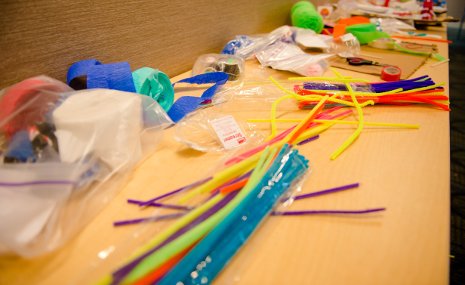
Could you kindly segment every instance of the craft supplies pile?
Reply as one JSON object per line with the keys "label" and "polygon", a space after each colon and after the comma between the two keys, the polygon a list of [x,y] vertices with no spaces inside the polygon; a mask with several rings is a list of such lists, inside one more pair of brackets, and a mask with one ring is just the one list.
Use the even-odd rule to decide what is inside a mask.
{"label": "craft supplies pile", "polygon": [[[236,35],[217,53],[201,54],[192,63],[192,76],[173,83],[163,71],[149,67],[132,70],[129,62],[102,63],[96,59],[85,59],[70,64],[65,83],[43,75],[29,78],[3,89],[0,93],[0,136],[1,140],[0,199],[0,254],[14,253],[25,258],[32,258],[58,250],[81,231],[118,193],[141,161],[149,155],[156,155],[157,145],[166,133],[172,135],[182,149],[190,148],[205,153],[212,152],[224,156],[216,171],[201,180],[180,188],[147,200],[131,197],[126,207],[139,207],[147,214],[139,218],[114,221],[115,235],[121,226],[174,220],[145,244],[135,244],[134,254],[119,262],[120,267],[102,278],[99,284],[210,284],[249,238],[271,214],[279,217],[323,214],[354,215],[386,211],[381,201],[364,209],[292,210],[292,206],[302,199],[354,188],[357,183],[311,193],[299,193],[298,188],[310,179],[309,170],[311,164],[300,151],[339,124],[352,125],[353,131],[327,159],[336,160],[362,139],[364,130],[370,127],[415,130],[421,127],[413,122],[375,122],[366,120],[364,113],[367,108],[374,112],[382,111],[377,106],[400,108],[413,105],[436,112],[449,111],[449,101],[443,82],[436,82],[427,74],[411,78],[414,72],[428,62],[442,63],[447,61],[438,51],[436,44],[445,40],[434,37],[416,37],[412,19],[437,20],[429,0],[420,5],[415,1],[383,1],[379,6],[370,1],[340,1],[337,8],[330,5],[315,6],[309,1],[296,2],[289,11],[292,26],[282,26],[266,34],[254,35]],[[293,77],[277,80],[272,76],[264,76],[262,80],[250,80],[247,67],[254,61],[261,66],[253,71],[266,75],[271,69],[294,73]],[[383,14],[379,19],[348,15],[352,8]],[[344,75],[344,69],[377,76],[374,81]],[[236,117],[230,106],[245,103],[241,111],[251,116],[246,119]],[[179,85],[185,90],[202,88],[202,95],[178,95]],[[373,58],[375,51],[382,51],[383,57]],[[171,209],[169,215],[153,209]],[[425,44],[408,42],[420,38]],[[288,102],[286,112],[279,109]],[[290,112],[297,116],[283,118]]]}

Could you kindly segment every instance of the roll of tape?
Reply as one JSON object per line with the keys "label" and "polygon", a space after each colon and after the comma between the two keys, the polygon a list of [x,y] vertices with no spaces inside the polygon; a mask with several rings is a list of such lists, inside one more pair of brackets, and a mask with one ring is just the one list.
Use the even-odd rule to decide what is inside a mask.
{"label": "roll of tape", "polygon": [[174,89],[168,76],[164,73],[158,70],[148,67],[144,67],[134,71],[132,74],[136,91],[137,93],[149,96],[158,102],[163,109],[167,112],[173,104],[174,100]]}
{"label": "roll of tape", "polygon": [[395,66],[386,66],[382,68],[381,75],[381,79],[385,81],[396,81],[400,80],[401,74],[401,69]]}

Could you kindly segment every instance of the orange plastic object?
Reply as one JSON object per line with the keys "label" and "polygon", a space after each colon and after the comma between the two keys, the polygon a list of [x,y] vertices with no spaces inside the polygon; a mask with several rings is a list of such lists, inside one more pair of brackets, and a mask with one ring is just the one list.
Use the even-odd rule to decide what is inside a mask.
{"label": "orange plastic object", "polygon": [[338,21],[338,24],[344,24],[348,26],[354,25],[357,24],[365,24],[370,23],[370,19],[366,17],[360,16],[353,16],[355,17],[345,18],[344,18]]}
{"label": "orange plastic object", "polygon": [[345,34],[345,32],[347,25],[345,24],[341,24],[339,23],[335,25],[333,31],[333,38],[336,39]]}
{"label": "orange plastic object", "polygon": [[336,25],[334,26],[333,37],[335,39],[345,34],[346,28],[348,26],[354,25],[357,24],[365,24],[370,23],[370,19],[362,16],[352,16],[354,17],[340,19]]}

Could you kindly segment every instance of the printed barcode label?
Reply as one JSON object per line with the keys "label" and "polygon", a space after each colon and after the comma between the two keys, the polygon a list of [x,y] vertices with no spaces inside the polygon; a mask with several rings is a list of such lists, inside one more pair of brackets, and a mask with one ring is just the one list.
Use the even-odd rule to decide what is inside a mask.
{"label": "printed barcode label", "polygon": [[217,119],[211,120],[210,123],[216,134],[220,140],[225,149],[231,149],[237,147],[242,144],[246,143],[246,138],[244,134],[235,120],[232,115],[228,115]]}

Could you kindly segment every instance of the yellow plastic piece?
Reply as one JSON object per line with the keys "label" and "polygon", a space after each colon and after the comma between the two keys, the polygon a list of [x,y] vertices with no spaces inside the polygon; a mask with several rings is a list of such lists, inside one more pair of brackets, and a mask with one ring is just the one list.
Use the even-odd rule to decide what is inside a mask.
{"label": "yellow plastic piece", "polygon": [[329,96],[324,96],[318,103],[296,127],[284,138],[284,141],[291,143],[290,141],[291,139],[296,133],[301,132],[301,130],[304,126],[308,124],[308,122],[315,114],[317,110],[319,110],[322,105],[328,100]]}
{"label": "yellow plastic piece", "polygon": [[346,86],[348,91],[349,91],[357,112],[358,116],[358,122],[359,122],[356,129],[352,135],[331,155],[330,159],[333,160],[337,158],[343,152],[358,138],[364,126],[364,118],[362,109],[355,96],[353,93],[353,90],[349,83],[349,82],[344,79],[340,78],[342,77],[337,71],[333,70],[332,70],[336,75],[338,77],[344,82]]}

